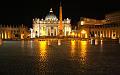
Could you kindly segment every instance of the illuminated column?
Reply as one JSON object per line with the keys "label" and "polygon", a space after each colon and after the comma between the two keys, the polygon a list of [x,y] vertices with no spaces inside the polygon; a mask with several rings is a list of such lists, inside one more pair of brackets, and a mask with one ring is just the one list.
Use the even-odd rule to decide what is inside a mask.
{"label": "illuminated column", "polygon": [[56,37],[58,34],[57,35],[58,32],[58,28],[56,26]]}
{"label": "illuminated column", "polygon": [[6,31],[6,39],[8,39],[8,31]]}
{"label": "illuminated column", "polygon": [[64,29],[64,34],[66,37],[66,32],[67,28],[66,26]]}
{"label": "illuminated column", "polygon": [[96,33],[97,35],[96,31],[97,30],[94,31],[95,34],[94,35],[96,39]]}
{"label": "illuminated column", "polygon": [[4,31],[2,31],[2,39],[4,39]]}
{"label": "illuminated column", "polygon": [[48,36],[48,27],[46,27],[46,36]]}
{"label": "illuminated column", "polygon": [[108,38],[108,31],[106,29],[106,38]]}
{"label": "illuminated column", "polygon": [[54,26],[52,30],[53,36],[55,36],[54,31],[55,27]]}
{"label": "illuminated column", "polygon": [[96,35],[98,38],[98,31],[96,31]]}
{"label": "illuminated column", "polygon": [[57,27],[55,27],[55,33],[54,31],[56,37],[57,35]]}
{"label": "illuminated column", "polygon": [[112,35],[111,35],[113,39],[113,29],[112,31]]}
{"label": "illuminated column", "polygon": [[49,27],[50,31],[50,37],[51,35],[51,27]]}
{"label": "illuminated column", "polygon": [[10,40],[10,31],[8,31],[8,37]]}
{"label": "illuminated column", "polygon": [[104,34],[104,29],[103,32],[103,39],[105,37]]}
{"label": "illuminated column", "polygon": [[9,37],[9,30],[7,33],[7,40]]}
{"label": "illuminated column", "polygon": [[33,30],[34,29],[30,28],[31,36],[32,39],[33,37]]}
{"label": "illuminated column", "polygon": [[5,32],[3,30],[3,39],[5,39]]}
{"label": "illuminated column", "polygon": [[106,37],[106,30],[104,30],[104,37]]}
{"label": "illuminated column", "polygon": [[2,30],[2,39],[4,39],[4,35]]}
{"label": "illuminated column", "polygon": [[6,31],[5,30],[5,40],[7,37]]}
{"label": "illuminated column", "polygon": [[108,34],[106,29],[106,37],[107,39],[107,34]]}
{"label": "illuminated column", "polygon": [[37,24],[37,33],[38,31],[37,35],[39,38],[40,34],[39,36],[40,33],[39,28],[39,24]]}
{"label": "illuminated column", "polygon": [[40,25],[38,21],[38,34],[37,34],[39,38],[40,34]]}
{"label": "illuminated column", "polygon": [[50,30],[48,26],[48,36],[50,36]]}

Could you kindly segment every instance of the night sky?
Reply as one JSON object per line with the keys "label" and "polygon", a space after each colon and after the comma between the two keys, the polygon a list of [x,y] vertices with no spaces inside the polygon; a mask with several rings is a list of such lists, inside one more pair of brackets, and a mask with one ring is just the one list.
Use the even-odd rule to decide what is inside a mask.
{"label": "night sky", "polygon": [[[28,26],[28,27],[32,27],[32,19],[36,17],[39,18],[45,18],[45,17],[49,12],[50,8],[53,8],[54,13],[58,18],[59,16],[59,8],[60,0],[30,0],[32,1],[28,0],[20,1],[16,0],[16,1],[9,0],[9,1],[0,2],[0,24],[7,24],[11,25],[15,24],[19,25],[20,24],[24,24]],[[80,17],[86,17],[98,19],[104,19],[104,15],[107,13],[108,13],[120,10],[120,2],[113,0],[112,1],[108,0],[94,0],[96,1],[92,0],[62,0],[63,14],[63,19],[68,17],[69,18],[72,20],[71,24],[74,25],[79,21]]]}

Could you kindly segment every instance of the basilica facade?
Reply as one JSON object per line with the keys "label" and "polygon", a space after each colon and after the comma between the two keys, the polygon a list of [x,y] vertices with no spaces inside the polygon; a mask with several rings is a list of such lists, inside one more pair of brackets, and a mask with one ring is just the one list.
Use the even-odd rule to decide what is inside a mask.
{"label": "basilica facade", "polygon": [[[52,8],[51,8],[48,15],[44,18],[46,19],[41,19],[37,18],[33,19],[33,28],[31,28],[31,38],[33,38],[43,36],[58,36],[59,35],[60,25],[60,20],[57,19],[59,18],[55,17],[57,16],[53,14],[53,12]],[[71,23],[70,25],[71,20],[67,18],[68,19],[65,19],[61,21],[62,23],[62,28],[63,36],[69,36],[71,31]]]}

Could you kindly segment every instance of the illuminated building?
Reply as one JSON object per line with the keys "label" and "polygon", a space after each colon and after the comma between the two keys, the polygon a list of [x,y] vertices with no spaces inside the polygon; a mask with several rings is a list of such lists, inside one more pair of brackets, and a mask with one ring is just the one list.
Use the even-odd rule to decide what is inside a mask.
{"label": "illuminated building", "polygon": [[81,17],[80,19],[80,23],[78,24],[83,25],[99,25],[106,24],[106,20],[98,20],[90,18]]}
{"label": "illuminated building", "polygon": [[[77,35],[78,35],[77,37],[80,37],[80,38],[91,38],[91,37],[94,37],[94,38],[110,38],[110,39],[117,39],[117,38],[120,38],[120,24],[118,20],[120,20],[120,19],[118,19],[118,16],[119,16],[119,18],[120,18],[120,15],[117,15],[116,19],[118,19],[118,20],[114,21],[115,17],[114,17],[114,19],[112,20],[112,18],[111,18],[111,21],[108,22],[105,18],[104,20],[96,20],[96,19],[90,19],[90,18],[82,18],[82,19],[80,19],[80,21],[78,22],[78,32]],[[115,22],[113,23],[113,22]],[[110,18],[110,17],[109,18]]]}
{"label": "illuminated building", "polygon": [[105,20],[106,18],[107,22],[112,23],[119,23],[120,25],[120,11],[116,11],[116,12],[109,13],[105,15]]}
{"label": "illuminated building", "polygon": [[28,37],[29,31],[28,33],[28,28],[27,27],[23,25],[17,26],[13,26],[9,25],[11,26],[6,25],[8,26],[4,25],[0,25],[0,39],[24,39]]}
{"label": "illuminated building", "polygon": [[[60,30],[62,30],[63,34],[61,35],[66,36],[70,35],[71,29],[71,23],[70,25],[71,20],[67,18],[68,19],[64,19],[62,22],[62,13],[60,13],[61,18],[60,16],[59,18],[61,19],[59,21],[58,19],[53,13],[53,12],[52,8],[51,8],[48,15],[44,18],[46,19],[41,19],[41,20],[38,18],[33,19],[33,30],[31,27],[31,38],[33,38],[43,36],[59,36]],[[61,5],[60,7],[60,12],[62,12]]]}

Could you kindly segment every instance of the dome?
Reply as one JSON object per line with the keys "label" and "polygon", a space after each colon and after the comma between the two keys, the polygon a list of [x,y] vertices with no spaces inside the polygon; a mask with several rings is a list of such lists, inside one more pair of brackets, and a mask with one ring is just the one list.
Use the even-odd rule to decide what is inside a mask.
{"label": "dome", "polygon": [[56,16],[56,15],[53,14],[52,8],[51,7],[50,12],[45,18],[45,20],[58,20]]}

